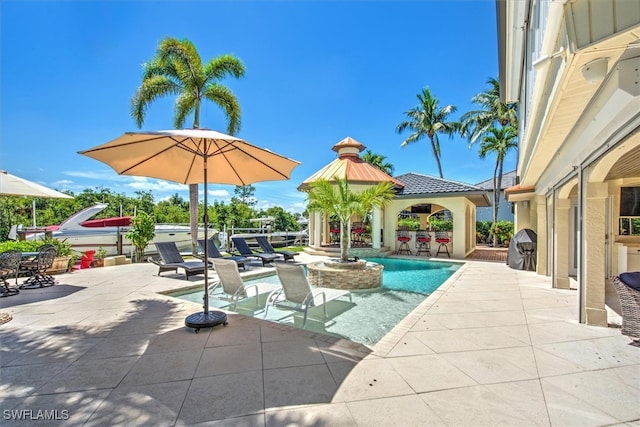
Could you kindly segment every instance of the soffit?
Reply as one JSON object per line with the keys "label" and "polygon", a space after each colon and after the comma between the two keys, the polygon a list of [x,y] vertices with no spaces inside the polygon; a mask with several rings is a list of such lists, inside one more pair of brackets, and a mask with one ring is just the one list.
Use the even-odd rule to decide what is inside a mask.
{"label": "soffit", "polygon": [[[607,175],[606,180],[612,180],[633,177],[640,177],[640,145],[639,145],[633,149],[622,157],[612,166]],[[640,137],[636,136],[638,140]]]}
{"label": "soffit", "polygon": [[[611,71],[627,48],[629,44],[638,40],[638,36],[631,31],[627,31],[581,50],[570,56],[562,73],[559,77],[558,87],[546,111],[535,112],[545,116],[536,146],[529,159],[527,167],[518,169],[526,172],[521,175],[520,183],[526,186],[536,185],[545,170],[555,157],[561,155],[562,145],[571,131],[589,106],[590,102],[600,85],[587,82],[584,78],[581,70],[582,66],[595,59],[608,57],[608,70]],[[541,110],[542,106],[533,106],[537,109]]]}

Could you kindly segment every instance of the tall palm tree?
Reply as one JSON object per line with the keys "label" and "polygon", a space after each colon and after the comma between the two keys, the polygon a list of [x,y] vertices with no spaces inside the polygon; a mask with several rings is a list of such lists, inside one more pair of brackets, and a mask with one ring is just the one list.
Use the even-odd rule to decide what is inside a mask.
{"label": "tall palm tree", "polygon": [[451,114],[456,111],[456,107],[450,104],[440,109],[439,100],[431,94],[430,90],[427,86],[417,96],[419,103],[417,106],[406,112],[407,120],[402,122],[397,126],[396,130],[399,134],[409,130],[413,133],[403,141],[401,145],[402,147],[418,141],[426,137],[428,137],[432,147],[433,155],[436,160],[440,177],[443,178],[441,162],[441,152],[438,134],[443,134],[452,137],[460,128],[460,123],[453,121],[448,121]]}
{"label": "tall palm tree", "polygon": [[474,143],[482,136],[497,124],[503,127],[508,125],[517,130],[518,122],[518,111],[516,103],[506,103],[501,100],[500,93],[500,82],[495,78],[489,78],[487,82],[489,89],[472,97],[472,103],[479,105],[479,109],[470,111],[461,116],[462,127],[460,132],[464,135],[468,136],[470,146]]}
{"label": "tall palm tree", "polygon": [[373,153],[371,150],[367,149],[360,158],[365,162],[368,163],[384,172],[389,175],[393,175],[394,167],[390,162],[385,162],[386,156],[377,153]]}
{"label": "tall palm tree", "polygon": [[[484,159],[489,153],[496,153],[496,162],[494,170],[493,183],[493,224],[495,225],[497,221],[499,209],[499,200],[502,183],[503,169],[503,162],[505,157],[509,151],[517,147],[517,132],[515,128],[511,126],[495,127],[488,129],[483,138],[480,146],[479,153],[480,158]],[[497,243],[497,236],[494,234],[494,247]]]}
{"label": "tall palm tree", "polygon": [[383,207],[387,201],[391,200],[395,193],[391,182],[381,182],[358,193],[350,191],[347,179],[335,178],[335,185],[326,180],[319,180],[310,184],[308,192],[308,211],[319,211],[329,216],[334,216],[338,218],[341,226],[341,260],[348,261],[348,249],[350,241],[350,229],[349,225],[351,217],[355,214],[363,215],[374,207]]}
{"label": "tall palm tree", "polygon": [[[208,100],[218,105],[223,111],[227,120],[227,133],[234,135],[240,128],[240,109],[238,101],[230,89],[218,82],[229,75],[238,78],[243,77],[245,70],[241,61],[232,55],[226,54],[212,59],[204,65],[200,56],[192,42],[186,39],[180,40],[168,36],[159,43],[155,56],[148,62],[143,65],[143,75],[142,82],[131,100],[131,114],[139,128],[142,126],[149,106],[154,101],[165,96],[176,95],[175,108],[174,127],[178,129],[183,127],[188,115],[193,114],[193,128],[200,127],[200,113],[201,101]],[[198,185],[193,183],[189,186],[190,220],[193,252],[197,251],[198,213]]]}

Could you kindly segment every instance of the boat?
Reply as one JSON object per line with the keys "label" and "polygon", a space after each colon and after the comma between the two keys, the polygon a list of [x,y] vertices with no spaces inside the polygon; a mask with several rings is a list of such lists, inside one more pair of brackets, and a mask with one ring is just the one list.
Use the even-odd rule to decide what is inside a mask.
{"label": "boat", "polygon": [[[122,254],[129,255],[135,253],[135,248],[129,239],[125,237],[126,233],[130,228],[131,216],[123,216],[98,219],[90,219],[106,208],[109,204],[99,203],[76,213],[64,220],[61,224],[47,227],[43,230],[32,231],[25,229],[26,239],[41,239],[46,235],[69,242],[74,250],[81,252],[89,250],[96,250],[100,247],[106,250],[108,256]],[[191,252],[191,233],[189,225],[163,224],[155,224],[155,236],[145,250],[145,255],[153,255],[158,253],[154,243],[174,241],[181,252]],[[209,229],[209,236],[216,236],[218,231]],[[204,228],[199,227],[199,236],[204,234]]]}

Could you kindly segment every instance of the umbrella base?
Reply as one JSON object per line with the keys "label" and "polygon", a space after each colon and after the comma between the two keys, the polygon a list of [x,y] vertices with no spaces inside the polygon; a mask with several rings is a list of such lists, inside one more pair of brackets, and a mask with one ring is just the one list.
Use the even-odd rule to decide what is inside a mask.
{"label": "umbrella base", "polygon": [[194,328],[197,334],[201,328],[213,327],[221,324],[225,326],[228,325],[226,312],[218,311],[211,311],[207,312],[199,312],[188,316],[185,320],[185,324],[187,327]]}

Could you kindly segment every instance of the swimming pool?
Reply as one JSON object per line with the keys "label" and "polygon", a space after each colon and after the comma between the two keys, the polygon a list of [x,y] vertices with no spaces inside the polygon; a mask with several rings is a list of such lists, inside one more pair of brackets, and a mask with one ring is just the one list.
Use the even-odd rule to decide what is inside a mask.
{"label": "swimming pool", "polygon": [[[383,258],[367,258],[367,261],[378,262],[384,266],[382,287],[374,290],[352,290],[353,303],[341,299],[332,301],[327,304],[328,320],[324,322],[322,307],[311,308],[305,329],[369,345],[375,344],[453,274],[463,264],[448,262]],[[301,327],[303,317],[291,311],[269,308],[267,320]],[[255,301],[247,301],[238,304],[235,312],[260,318],[264,317],[264,310],[255,310]],[[203,290],[196,290],[185,293],[173,293],[172,296],[198,303],[202,302]],[[275,275],[246,281],[247,284],[259,282],[279,284],[279,278]],[[209,303],[213,307],[227,307],[225,302],[212,298]],[[260,300],[260,306],[264,308],[264,302]]]}

